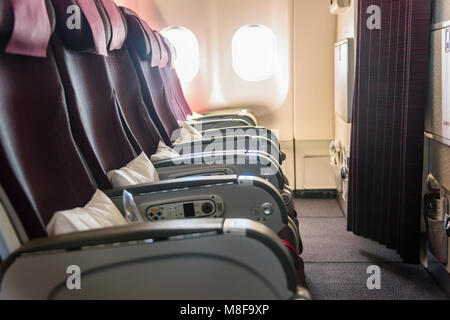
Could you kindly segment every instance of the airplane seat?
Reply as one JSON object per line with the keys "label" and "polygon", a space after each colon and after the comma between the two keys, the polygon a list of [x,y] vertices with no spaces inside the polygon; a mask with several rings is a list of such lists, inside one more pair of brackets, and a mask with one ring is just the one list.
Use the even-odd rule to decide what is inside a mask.
{"label": "airplane seat", "polygon": [[[167,145],[173,145],[172,133],[180,128],[176,118],[173,114],[173,110],[169,107],[163,81],[159,71],[159,65],[160,61],[159,56],[160,52],[157,41],[146,22],[139,18],[132,10],[122,7],[122,10],[127,19],[127,23],[129,31],[127,42],[127,46],[130,53],[136,66],[136,71],[139,77],[144,94],[144,98],[151,99],[145,102],[152,117]],[[147,28],[147,33],[143,28]]]}
{"label": "airplane seat", "polygon": [[[5,16],[5,12],[0,13],[1,41],[7,46],[0,51],[0,102],[2,106],[0,110],[0,183],[14,206],[31,241],[9,256],[0,267],[0,299],[180,299],[188,297],[198,299],[308,299],[309,295],[306,289],[297,286],[294,267],[286,247],[270,229],[259,223],[243,219],[200,219],[143,223],[57,236],[46,237],[46,225],[56,211],[83,206],[96,190],[72,136],[66,102],[66,93],[73,89],[81,90],[85,88],[63,86],[53,52],[47,45],[58,43],[55,36],[50,40],[55,13],[49,0],[15,0],[14,19]],[[75,260],[83,275],[83,290],[70,290],[66,285],[67,269]],[[160,184],[147,190],[128,189],[137,196],[156,193],[158,198],[172,189],[167,185]],[[3,38],[6,28],[3,18],[15,23],[7,40]],[[175,182],[179,197],[185,196],[182,189],[187,180]],[[159,271],[157,279],[148,276],[148,270]],[[41,31],[37,34],[27,32],[32,28]],[[198,189],[202,182],[192,181]],[[219,183],[229,185],[231,179]],[[95,117],[100,115],[88,109]],[[213,285],[219,289],[212,291]]]}
{"label": "airplane seat", "polygon": [[[106,70],[117,99],[118,107],[128,137],[134,148],[137,153],[144,152],[148,155],[152,155],[156,153],[159,144],[163,139],[149,114],[146,106],[145,97],[142,93],[141,86],[131,58],[125,44],[128,34],[128,26],[125,17],[112,1],[106,0],[101,3],[104,6],[110,22],[112,37],[116,34],[122,35],[118,45],[112,46],[110,45],[108,49],[108,56],[104,57],[106,64]],[[110,17],[116,17],[115,19]]]}
{"label": "airplane seat", "polygon": [[[161,138],[159,136],[152,120],[147,112],[143,99],[145,100],[140,92],[141,87],[130,56],[128,49],[134,50],[135,46],[118,46],[108,52],[110,53],[105,57],[108,75],[116,97],[119,111],[123,114],[125,131],[129,132],[129,140],[134,147],[136,152],[139,153],[143,151],[147,154],[153,154]],[[112,20],[105,27],[110,26],[112,30],[107,33],[113,36],[117,33],[122,35],[120,42],[123,45],[124,40],[128,35],[137,37],[144,40],[148,39],[145,35],[145,28],[142,27],[141,21],[135,18],[126,20],[124,15],[114,4],[111,0],[103,0],[101,5],[109,5],[109,10],[102,11],[111,16],[120,14],[123,19],[116,19],[115,24]],[[302,252],[301,238],[299,234],[297,215],[295,208],[292,202],[286,202],[290,221],[294,222],[291,225],[297,238],[299,252]],[[146,53],[151,52],[152,44],[150,41],[144,41],[141,49],[146,50]],[[158,171],[162,179],[168,178],[168,175],[164,175],[166,167],[161,164]],[[285,197],[292,197],[291,193],[283,189],[281,191]],[[167,169],[172,178],[178,177],[173,175],[173,165]],[[179,174],[184,177],[190,169],[189,166]],[[130,22],[131,26],[127,26],[124,21]],[[152,84],[148,90],[151,90],[155,82],[151,82]],[[164,164],[173,164],[169,161]],[[199,171],[194,171],[194,176]]]}
{"label": "airplane seat", "polygon": [[[152,111],[157,120],[161,119],[157,114],[168,116],[169,112],[165,112],[161,110],[161,105],[167,109],[167,99],[165,99],[157,92],[164,92],[164,89],[158,66],[154,67],[148,65],[155,64],[160,60],[153,61],[152,53],[157,49],[156,39],[149,26],[132,11],[126,8],[122,8],[121,14],[128,24],[127,33],[127,48],[123,48],[119,50],[112,50],[106,59],[111,80],[115,88],[121,108],[131,129],[132,134],[131,141],[136,137],[137,143],[148,155],[154,153],[156,141],[152,141],[147,136],[152,135],[157,136],[153,123],[145,109],[139,91],[139,87],[143,92],[143,97],[147,105],[152,106],[147,110]],[[286,202],[291,217],[294,221],[294,225],[298,227],[297,215],[293,204],[290,200]],[[283,196],[292,199],[292,192],[287,190],[282,190]],[[116,28],[120,29],[123,25],[121,20],[117,20]],[[136,69],[137,76],[133,71],[133,63],[137,64]],[[141,81],[140,84],[130,85],[136,83],[137,77]],[[153,98],[158,99],[155,103],[148,101]],[[112,6],[110,10],[117,9],[116,6]],[[166,121],[170,121],[170,117],[166,117]],[[105,0],[106,3],[111,0]]]}
{"label": "airplane seat", "polygon": [[[243,130],[248,134],[262,136],[274,142],[280,150],[279,139],[272,131],[264,127],[256,126],[252,121],[248,119],[245,111],[241,111],[238,115],[230,116],[226,115],[224,116],[214,115],[200,117],[200,115],[193,116],[188,114],[190,107],[184,95],[182,86],[175,69],[173,60],[176,58],[176,50],[169,40],[163,36],[157,31],[150,29],[155,37],[161,52],[160,55],[168,58],[160,63],[159,68],[168,97],[169,105],[178,121],[186,121],[196,127],[206,135],[215,134],[220,131],[223,134],[231,135],[233,130],[239,132]],[[286,160],[286,153],[280,152],[281,161]]]}
{"label": "airplane seat", "polygon": [[[132,11],[126,8],[118,10],[111,0],[103,0],[103,5],[110,5],[109,10],[106,10],[109,16],[120,14],[123,19],[117,19],[115,24],[111,21],[110,26],[114,29],[111,33],[119,33],[124,35],[127,39],[127,44],[126,48],[117,48],[109,51],[109,56],[105,58],[107,62],[109,74],[116,91],[121,108],[126,115],[125,117],[132,128],[131,130],[138,139],[138,143],[147,154],[151,154],[155,148],[156,141],[149,141],[148,134],[155,135],[155,127],[144,107],[139,92],[139,87],[144,93],[144,100],[151,100],[149,93],[145,94],[145,90],[151,91],[152,90],[163,92],[164,90],[159,71],[159,67],[152,68],[147,65],[160,62],[157,58],[154,62],[151,53],[156,51],[157,47],[156,38],[147,23],[141,19]],[[282,191],[283,196],[293,225],[296,230],[295,234],[299,235],[297,213],[292,198],[292,191],[286,186]],[[150,78],[155,81],[145,82],[145,71],[149,71],[147,75],[154,73],[157,76]],[[298,235],[299,251],[302,252],[301,238]],[[136,73],[132,71],[133,67],[133,63],[137,64]],[[156,113],[153,102],[146,102],[153,107],[152,110]],[[141,79],[141,83],[137,83],[136,78]],[[145,123],[139,127],[137,124],[139,122]],[[155,91],[152,97],[159,95]],[[160,99],[160,101],[167,101],[167,99]],[[122,32],[120,28],[126,28]],[[166,115],[169,113],[159,112]],[[146,85],[146,83],[151,83],[151,85]],[[162,37],[158,39],[165,40]],[[287,179],[284,184],[288,183]],[[130,58],[134,55],[134,59]]]}
{"label": "airplane seat", "polygon": [[[120,94],[123,103],[128,96],[121,86],[117,86],[119,93],[111,86],[108,71],[108,62],[101,55],[86,54],[87,43],[80,43],[81,52],[74,47],[73,41],[63,34],[61,38],[65,43],[58,43],[60,37],[55,37],[54,48],[57,61],[67,93],[68,106],[75,138],[80,147],[84,152],[96,180],[100,187],[104,189],[110,188],[111,186],[106,176],[109,171],[122,167],[135,158],[136,154],[126,134],[126,126],[121,123],[120,110],[125,110],[124,115],[128,117],[136,106],[128,101],[121,106],[117,95]],[[65,27],[61,27],[62,32],[70,33],[72,38],[76,36],[72,33],[84,33],[91,34],[90,30],[75,30],[66,31]],[[64,1],[58,1],[56,6],[61,8],[61,19],[66,18]],[[145,146],[149,146],[152,132],[148,131],[149,138],[139,141]],[[83,37],[92,44],[90,52],[95,52],[95,44],[92,37]],[[120,75],[112,80],[118,80],[133,72],[130,68],[125,75]],[[133,137],[141,138],[136,127]],[[89,28],[89,22],[82,23],[83,27]],[[109,142],[112,136],[116,136],[113,144]],[[88,113],[84,112],[87,107],[93,109]],[[140,113],[139,117],[144,118],[146,113]],[[138,99],[130,102],[143,103]],[[125,83],[126,89],[130,87],[130,83]],[[106,117],[111,118],[111,121],[106,121]],[[151,125],[150,120],[145,125]],[[137,97],[141,96],[136,91]],[[134,125],[134,121],[128,124]],[[139,84],[134,84],[138,88]],[[94,128],[100,132],[95,132]]]}
{"label": "airplane seat", "polygon": [[[122,8],[124,14],[127,18],[128,28],[129,32],[127,40],[127,47],[130,54],[136,70],[146,105],[152,119],[146,122],[153,120],[165,142],[172,143],[172,136],[174,132],[179,131],[179,126],[176,119],[168,105],[168,100],[165,91],[159,68],[159,46],[156,38],[147,23],[138,17],[135,13],[128,9]],[[204,150],[222,151],[225,146],[229,150],[231,144],[231,150],[242,150],[255,151],[266,154],[275,161],[279,163],[279,150],[274,143],[263,137],[245,136],[232,137],[224,136],[211,139],[204,139],[200,142],[196,141],[191,144],[178,144],[173,147],[182,155],[192,153],[200,153]],[[122,108],[131,108],[130,112],[137,112],[136,108],[132,105],[122,102]],[[124,80],[121,86],[127,91],[128,86]],[[286,181],[280,167],[280,171],[284,185]],[[145,139],[141,139],[141,145],[145,148]],[[110,69],[117,73],[116,67]],[[148,115],[145,111],[142,116],[144,117]],[[120,77],[113,77],[117,79],[120,81]],[[114,51],[110,55],[115,56]],[[263,147],[261,152],[259,146]],[[124,67],[125,70],[130,67]]]}
{"label": "airplane seat", "polygon": [[[263,136],[272,141],[273,141],[280,150],[279,138],[269,129],[262,127],[257,127],[246,115],[222,116],[214,115],[201,117],[197,115],[195,121],[189,112],[190,108],[184,94],[182,86],[175,69],[173,60],[176,58],[176,50],[169,40],[163,36],[156,30],[152,30],[159,45],[161,52],[161,56],[167,56],[167,62],[165,60],[160,63],[159,68],[168,97],[169,105],[178,121],[186,121],[206,134],[211,134],[217,132],[222,132],[226,129],[227,134],[231,135],[232,130],[238,131],[246,129],[249,134]],[[287,155],[281,152],[282,162]]]}
{"label": "airplane seat", "polygon": [[[103,93],[96,93],[101,96],[111,96],[110,90],[114,95],[114,100],[120,115],[124,121],[123,126],[129,140],[137,153],[144,151],[149,156],[153,154],[161,138],[157,133],[151,118],[145,109],[145,100],[140,91],[141,86],[133,67],[133,63],[126,48],[110,51],[104,62],[94,62],[98,69],[94,77],[84,74],[85,69],[89,74],[90,68],[82,68],[80,77],[89,77],[93,82],[100,81],[91,79],[98,77],[107,78],[104,71],[106,65],[107,72],[113,88],[107,90]],[[276,174],[270,174],[269,180],[283,191],[284,182],[282,173],[277,163],[267,153],[259,152],[257,153],[266,160],[266,166],[273,166]],[[212,141],[206,140],[200,144],[200,152],[197,151],[197,142],[192,143],[194,151],[198,152],[195,157],[181,153],[183,157],[178,159],[187,163],[197,163],[199,159],[202,164],[205,154],[201,151],[206,148]],[[181,177],[189,174],[191,170],[202,166],[209,174],[217,172],[217,168],[224,168],[219,163],[214,169],[210,166],[201,165],[187,166],[176,165],[178,171],[177,175]],[[67,79],[68,86],[73,88],[77,86],[78,79],[70,79],[70,74],[67,70],[66,53],[59,53],[56,58],[61,57],[60,62],[63,75],[63,79]],[[166,160],[155,164],[162,178],[174,175],[174,161]],[[236,172],[236,168],[232,168],[231,173],[260,175],[261,166],[257,164],[242,167]],[[115,108],[112,101],[103,101],[107,106],[99,112],[113,113],[116,124],[118,117],[116,112],[111,109]],[[83,108],[87,103],[79,104],[77,98],[69,99],[76,105],[74,113],[79,113],[79,108]],[[249,159],[252,155],[246,152],[238,150],[232,154]],[[225,153],[220,150],[211,154],[212,158],[230,154],[229,152]],[[112,167],[117,167],[117,163],[98,171],[104,176],[108,169]],[[87,122],[78,120],[74,127],[86,126]],[[100,59],[97,57],[87,58],[83,56],[78,59]],[[121,139],[127,143],[123,137],[123,132],[120,132]],[[56,51],[63,50],[59,44]],[[76,95],[76,90],[69,90]],[[81,96],[78,100],[86,99]],[[84,140],[79,144],[84,145]],[[83,64],[80,60],[77,64]],[[234,143],[239,144],[238,139]],[[78,85],[82,85],[82,80]],[[75,118],[80,117],[75,114]],[[220,172],[225,172],[221,169]]]}
{"label": "airplane seat", "polygon": [[[22,35],[19,29],[8,28],[6,21],[12,26],[15,20],[12,8],[6,9],[10,1],[1,1],[1,35],[1,42],[5,44],[0,54],[1,87],[0,92],[0,141],[1,145],[0,160],[1,165],[0,180],[16,210],[30,238],[46,236],[45,226],[50,220],[53,213],[66,207],[76,207],[87,202],[95,192],[71,137],[65,110],[57,107],[64,103],[62,86],[51,50],[47,50],[48,39],[30,39],[24,31]],[[55,20],[54,11],[48,6],[50,21],[41,17],[32,28],[38,28],[48,34],[53,30]],[[36,52],[46,52],[46,59],[36,57]],[[11,43],[19,43],[19,46],[11,47]],[[32,41],[33,45],[26,46],[22,45]],[[44,123],[48,130],[41,130]],[[33,56],[25,56],[27,50]],[[66,175],[69,170],[74,175]],[[43,10],[42,5],[39,10]]]}
{"label": "airplane seat", "polygon": [[[108,172],[122,168],[135,159],[137,154],[128,138],[120,116],[121,107],[126,98],[131,98],[127,103],[130,109],[123,113],[126,115],[134,109],[139,110],[134,103],[142,103],[141,98],[135,100],[135,95],[126,95],[126,90],[134,85],[139,88],[138,80],[134,82],[126,81],[121,88],[117,85],[121,79],[128,79],[128,75],[135,74],[125,65],[121,67],[121,63],[127,56],[126,49],[110,53],[109,57],[91,53],[99,51],[95,47],[95,39],[98,35],[83,38],[91,42],[91,50],[85,50],[88,46],[83,42],[83,52],[77,51],[72,44],[71,50],[58,38],[65,39],[69,37],[53,37],[52,46],[66,92],[67,105],[75,139],[100,189],[107,190],[113,187],[108,178]],[[191,171],[194,166],[187,166],[187,171],[180,173],[178,168],[172,169],[157,170],[162,182],[189,175],[203,182],[206,191],[208,181],[235,181],[230,185],[223,185],[211,188],[210,194],[216,189],[222,193],[223,201],[228,208],[226,213],[242,217],[241,202],[234,200],[243,183],[247,178],[222,177],[217,180],[214,173],[211,178],[199,177],[198,170],[206,166],[198,166],[196,171]],[[257,217],[273,227],[274,231],[279,232],[284,228],[289,227],[285,207],[282,196],[276,188],[265,182],[261,185],[263,180],[256,178],[250,178],[254,181],[260,181],[249,187],[256,191],[247,200],[258,208],[265,203],[272,203],[275,213],[269,217]],[[66,29],[64,24],[57,29],[58,33],[85,32],[92,33],[93,28],[89,26],[93,23],[83,19],[85,27],[74,31]],[[56,7],[57,17],[65,17],[66,5],[74,2],[67,0],[54,1],[58,3]],[[101,5],[100,12],[96,6],[85,7],[83,2],[79,2],[82,12],[86,15],[87,10],[95,11],[99,14],[108,15]],[[298,247],[299,241],[294,241],[295,237],[299,238],[298,230],[293,229],[294,238],[286,239]],[[109,43],[109,38],[101,44]],[[103,40],[105,32],[99,37]],[[240,188],[236,188],[235,184],[239,184]],[[212,165],[207,165],[207,171]],[[98,14],[97,21],[101,21]],[[268,198],[263,202],[264,196]],[[184,192],[189,194],[189,189]],[[112,26],[109,22],[106,26]],[[247,214],[251,215],[250,210]]]}
{"label": "airplane seat", "polygon": [[[169,63],[170,56],[163,46],[160,45],[160,41],[157,37],[158,33],[154,33],[147,23],[131,10],[126,8],[122,8],[129,25],[129,36],[127,41],[127,45],[134,62],[139,78],[148,110],[166,144],[171,145],[176,137],[175,133],[180,127],[178,120],[186,120],[186,116],[181,112],[179,108],[172,108],[170,101],[176,101],[178,97],[174,95],[170,87],[165,85],[160,67],[165,64]],[[256,128],[254,132],[246,131],[210,131],[204,134],[204,138],[238,136],[248,136],[253,137],[253,140],[243,146],[247,149],[256,147],[259,151],[263,150],[273,155],[280,164],[285,158],[279,149],[279,143],[271,140],[268,136],[258,135]],[[164,50],[165,60],[161,59],[162,54],[160,48]],[[176,146],[178,150],[183,150],[182,146]]]}
{"label": "airplane seat", "polygon": [[[60,36],[53,37],[51,44],[65,90],[68,110],[74,138],[87,162],[95,180],[100,188],[105,190],[113,187],[107,177],[108,172],[122,167],[134,159],[137,155],[125,133],[125,129],[120,119],[116,94],[110,83],[106,68],[106,62],[102,55],[107,54],[106,47],[111,37],[110,30],[103,25],[111,23],[98,12],[104,9],[94,1],[59,0],[61,1],[53,1],[58,21],[56,33]],[[80,28],[72,29],[66,29],[65,20],[67,16],[66,11],[70,5],[79,5],[83,13]],[[98,32],[91,32],[90,23],[95,24]],[[86,16],[90,16],[90,22]],[[86,15],[85,11],[90,13]]]}

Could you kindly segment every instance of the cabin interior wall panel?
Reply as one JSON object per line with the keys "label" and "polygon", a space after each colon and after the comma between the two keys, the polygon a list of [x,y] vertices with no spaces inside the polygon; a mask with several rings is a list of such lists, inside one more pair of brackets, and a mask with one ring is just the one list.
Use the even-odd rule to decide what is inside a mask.
{"label": "cabin interior wall panel", "polygon": [[335,138],[334,90],[334,45],[336,41],[336,16],[329,14],[329,2],[321,1],[293,0],[294,22],[293,30],[294,46],[294,126],[296,158],[296,190],[325,189],[332,189],[336,188],[329,160],[329,144]]}
{"label": "cabin interior wall panel", "polygon": [[445,54],[443,46],[443,33],[446,29],[439,29],[431,32],[431,43],[430,66],[430,73],[429,90],[428,101],[426,110],[425,125],[425,129],[427,132],[443,137],[443,119],[442,115],[443,109],[443,67],[442,62]]}
{"label": "cabin interior wall panel", "polygon": [[296,190],[326,190],[335,189],[336,185],[332,169],[330,165],[329,152],[330,141],[303,141],[297,140],[295,145],[296,151]]}
{"label": "cabin interior wall panel", "polygon": [[295,140],[302,141],[333,140],[334,136],[334,123],[335,119],[334,110],[334,47],[336,35],[336,17],[329,12],[329,3],[325,1],[314,1],[294,0],[294,20],[295,86],[295,107],[294,111],[295,129]]}
{"label": "cabin interior wall panel", "polygon": [[[420,233],[424,132],[424,118],[427,90],[430,35],[431,1],[407,0],[386,1],[378,0],[359,0],[357,64],[356,82],[352,132],[352,148],[350,165],[349,216],[348,228],[356,234],[367,237],[385,244],[390,248],[396,249],[406,262],[417,263],[419,259],[420,247]],[[374,4],[381,8],[381,29],[369,29],[366,23],[367,17],[367,7]]]}

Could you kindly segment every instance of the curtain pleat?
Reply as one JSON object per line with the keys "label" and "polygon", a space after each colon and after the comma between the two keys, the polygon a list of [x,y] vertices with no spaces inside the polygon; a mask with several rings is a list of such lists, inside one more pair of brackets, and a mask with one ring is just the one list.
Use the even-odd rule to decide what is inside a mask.
{"label": "curtain pleat", "polygon": [[[420,245],[420,224],[423,151],[424,113],[426,101],[428,75],[431,10],[431,0],[359,0],[358,15],[355,83],[352,126],[348,215],[348,230],[381,243],[392,249],[396,249],[406,262],[415,263],[419,261]],[[368,29],[367,20],[371,15],[366,9],[374,4],[381,9],[381,29]]]}

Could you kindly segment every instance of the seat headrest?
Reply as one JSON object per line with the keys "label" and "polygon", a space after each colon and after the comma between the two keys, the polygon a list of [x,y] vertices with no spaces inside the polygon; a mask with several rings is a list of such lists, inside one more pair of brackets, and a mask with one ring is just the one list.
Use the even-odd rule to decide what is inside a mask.
{"label": "seat headrest", "polygon": [[111,33],[112,35],[109,44],[109,51],[117,50],[121,49],[126,39],[127,35],[127,25],[125,17],[121,11],[117,7],[113,0],[100,0],[100,1],[104,8],[108,16],[111,28]]}
{"label": "seat headrest", "polygon": [[151,58],[151,66],[154,67],[159,66],[161,57],[160,48],[158,41],[152,30],[146,21],[140,18],[136,13],[131,10],[127,8],[121,7],[121,9],[126,18],[128,26],[128,36],[131,43],[136,49],[139,55],[142,60],[147,60]]}
{"label": "seat headrest", "polygon": [[167,48],[160,33],[158,31],[154,31],[154,33],[156,37],[160,47],[161,56],[160,61],[159,67],[161,68],[165,68],[169,63],[169,53]]}
{"label": "seat headrest", "polygon": [[169,63],[170,69],[173,69],[174,67],[174,63],[176,59],[177,55],[176,49],[170,41],[165,37],[161,35],[163,41],[168,51],[169,57]]}
{"label": "seat headrest", "polygon": [[152,50],[151,54],[152,58],[151,66],[154,67],[159,66],[163,56],[162,48],[161,47],[153,29],[151,29],[147,22],[141,19],[140,20],[149,37],[151,45]]}
{"label": "seat headrest", "polygon": [[69,49],[78,51],[95,53],[101,55],[107,56],[107,45],[111,38],[111,28],[107,13],[101,4],[94,0],[53,0],[53,4],[55,8],[57,23],[57,27],[64,45]]}
{"label": "seat headrest", "polygon": [[138,16],[135,12],[128,8],[120,7],[121,12],[123,13],[125,17],[127,22],[128,32],[128,40],[131,44],[137,51],[141,59],[145,60],[149,58],[151,54],[151,44],[149,38],[140,21]]}
{"label": "seat headrest", "polygon": [[46,57],[47,49],[49,42],[55,26],[55,12],[49,0],[4,0],[0,2],[0,45],[2,49],[5,48],[5,52],[12,54],[24,55],[36,57]]}

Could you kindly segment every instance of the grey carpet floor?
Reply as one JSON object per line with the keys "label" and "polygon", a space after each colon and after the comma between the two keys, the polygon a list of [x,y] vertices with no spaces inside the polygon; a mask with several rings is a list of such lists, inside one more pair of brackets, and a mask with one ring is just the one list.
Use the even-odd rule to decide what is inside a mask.
{"label": "grey carpet floor", "polygon": [[[390,250],[375,242],[354,235],[346,230],[346,219],[339,207],[336,200],[315,200],[296,199],[295,203],[299,216],[300,230],[304,245],[304,252],[302,256],[305,262],[305,268],[306,278],[313,298],[320,300],[360,300],[379,299],[413,300],[447,299],[446,295],[442,292],[426,270],[420,265],[411,265],[403,264],[394,250]],[[378,265],[381,270],[381,290],[369,290],[366,285],[368,277],[367,268],[372,265]]]}

